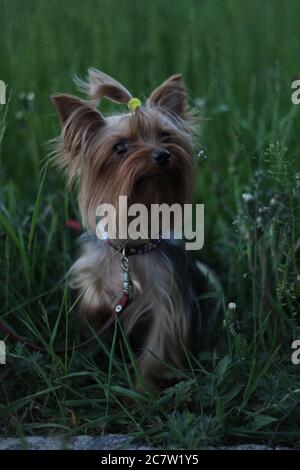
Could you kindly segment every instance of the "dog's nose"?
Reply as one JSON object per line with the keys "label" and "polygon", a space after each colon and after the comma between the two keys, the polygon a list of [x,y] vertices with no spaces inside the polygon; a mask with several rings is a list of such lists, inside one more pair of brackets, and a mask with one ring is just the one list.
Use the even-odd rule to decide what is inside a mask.
{"label": "dog's nose", "polygon": [[169,151],[161,149],[153,152],[152,155],[153,160],[159,165],[162,166],[164,166],[168,164],[171,157],[171,155]]}

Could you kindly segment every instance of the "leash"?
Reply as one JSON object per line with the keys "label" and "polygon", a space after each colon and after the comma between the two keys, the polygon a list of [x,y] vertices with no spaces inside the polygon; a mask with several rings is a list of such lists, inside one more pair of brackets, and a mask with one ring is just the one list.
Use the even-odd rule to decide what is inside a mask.
{"label": "leash", "polygon": [[[123,293],[112,311],[112,313],[102,327],[97,331],[95,335],[82,342],[74,347],[60,348],[53,350],[57,353],[64,353],[67,351],[79,350],[94,342],[95,340],[106,332],[114,322],[132,302],[133,286],[132,282],[128,256],[147,253],[153,249],[157,248],[161,240],[153,240],[148,243],[135,247],[130,247],[126,246],[122,247],[117,247],[108,240],[105,241],[116,250],[122,253],[121,266],[123,273]],[[8,336],[10,340],[16,343],[20,342],[32,350],[43,352],[47,352],[46,348],[38,345],[23,336],[18,334],[4,321],[0,319],[0,331],[2,331]],[[76,230],[80,230],[80,225],[76,220],[67,222],[68,227]]]}
{"label": "leash", "polygon": [[121,264],[124,275],[123,284],[123,295],[122,295],[114,309],[115,314],[120,315],[129,304],[131,303],[132,299],[132,292],[133,288],[129,266],[129,262],[128,258],[126,254],[126,247],[124,247],[123,250],[122,255],[122,259]]}

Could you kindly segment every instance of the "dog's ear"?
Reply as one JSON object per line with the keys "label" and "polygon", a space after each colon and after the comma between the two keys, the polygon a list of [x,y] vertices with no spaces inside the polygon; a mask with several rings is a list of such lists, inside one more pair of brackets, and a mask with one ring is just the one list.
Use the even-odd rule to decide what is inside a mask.
{"label": "dog's ear", "polygon": [[56,160],[59,165],[67,170],[70,183],[75,176],[81,160],[78,156],[81,150],[86,148],[86,146],[97,132],[105,125],[105,120],[100,113],[86,102],[74,96],[61,94],[62,95],[55,95],[51,97],[53,103],[59,113],[62,125],[62,132],[56,154]]}
{"label": "dog's ear", "polygon": [[51,98],[52,102],[57,110],[59,114],[61,121],[62,124],[64,125],[66,121],[74,111],[78,109],[82,104],[80,100],[77,98],[71,95],[64,94],[60,94],[58,95],[52,95]]}
{"label": "dog's ear", "polygon": [[187,95],[184,83],[181,75],[177,74],[172,76],[164,82],[156,89],[153,91],[148,100],[148,105],[158,107],[171,113],[179,116],[184,119],[187,117]]}
{"label": "dog's ear", "polygon": [[75,148],[74,146],[78,147],[82,144],[87,141],[88,138],[96,132],[104,125],[105,121],[100,113],[86,102],[74,96],[70,95],[61,94],[59,95],[55,95],[51,97],[53,103],[59,113],[63,129],[63,139],[68,146]]}
{"label": "dog's ear", "polygon": [[80,122],[77,122],[82,129],[82,131],[91,130],[95,128],[100,127],[104,124],[104,119],[100,113],[95,109],[87,103],[74,96],[65,94],[60,94],[51,96],[51,99],[55,107],[59,113],[62,125],[65,125],[67,121],[71,119],[71,117],[75,117],[80,115]]}

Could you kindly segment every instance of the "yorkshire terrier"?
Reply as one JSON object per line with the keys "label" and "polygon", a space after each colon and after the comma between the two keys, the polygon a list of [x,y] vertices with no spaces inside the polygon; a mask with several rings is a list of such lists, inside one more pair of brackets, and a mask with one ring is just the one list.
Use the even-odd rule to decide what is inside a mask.
{"label": "yorkshire terrier", "polygon": [[[118,206],[119,196],[127,196],[129,204],[142,203],[147,207],[153,204],[191,204],[196,170],[193,149],[196,135],[194,115],[188,108],[187,94],[181,75],[173,75],[154,91],[143,105],[122,85],[107,75],[95,69],[90,69],[87,82],[77,79],[78,86],[87,96],[86,100],[64,94],[53,96],[52,100],[59,113],[62,124],[62,133],[58,140],[55,158],[58,164],[66,171],[69,184],[76,181],[78,185],[78,200],[83,225],[86,231],[82,238],[81,253],[70,270],[70,285],[80,292],[80,314],[97,327],[103,325],[113,314],[119,314],[123,330],[136,351],[140,374],[145,384],[161,385],[169,369],[186,367],[188,350],[195,350],[201,341],[205,327],[205,307],[199,297],[206,286],[206,276],[200,275],[196,264],[185,251],[183,243],[173,238],[152,240],[148,238],[141,240],[101,240],[97,230],[96,212],[99,205],[106,203]],[[129,105],[129,109],[122,113],[105,116],[97,110],[99,102],[104,97],[118,104]]]}

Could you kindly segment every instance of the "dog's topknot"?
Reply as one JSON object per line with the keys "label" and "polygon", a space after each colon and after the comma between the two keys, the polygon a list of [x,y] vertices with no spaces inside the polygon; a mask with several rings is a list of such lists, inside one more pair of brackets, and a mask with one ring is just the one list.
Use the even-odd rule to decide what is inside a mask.
{"label": "dog's topknot", "polygon": [[93,106],[98,106],[103,96],[114,102],[120,104],[127,104],[132,98],[131,93],[122,85],[117,81],[111,77],[104,73],[94,68],[90,68],[88,72],[88,78],[86,82],[82,80],[77,76],[75,78],[75,82],[79,90],[85,93],[88,97],[90,101]]}

